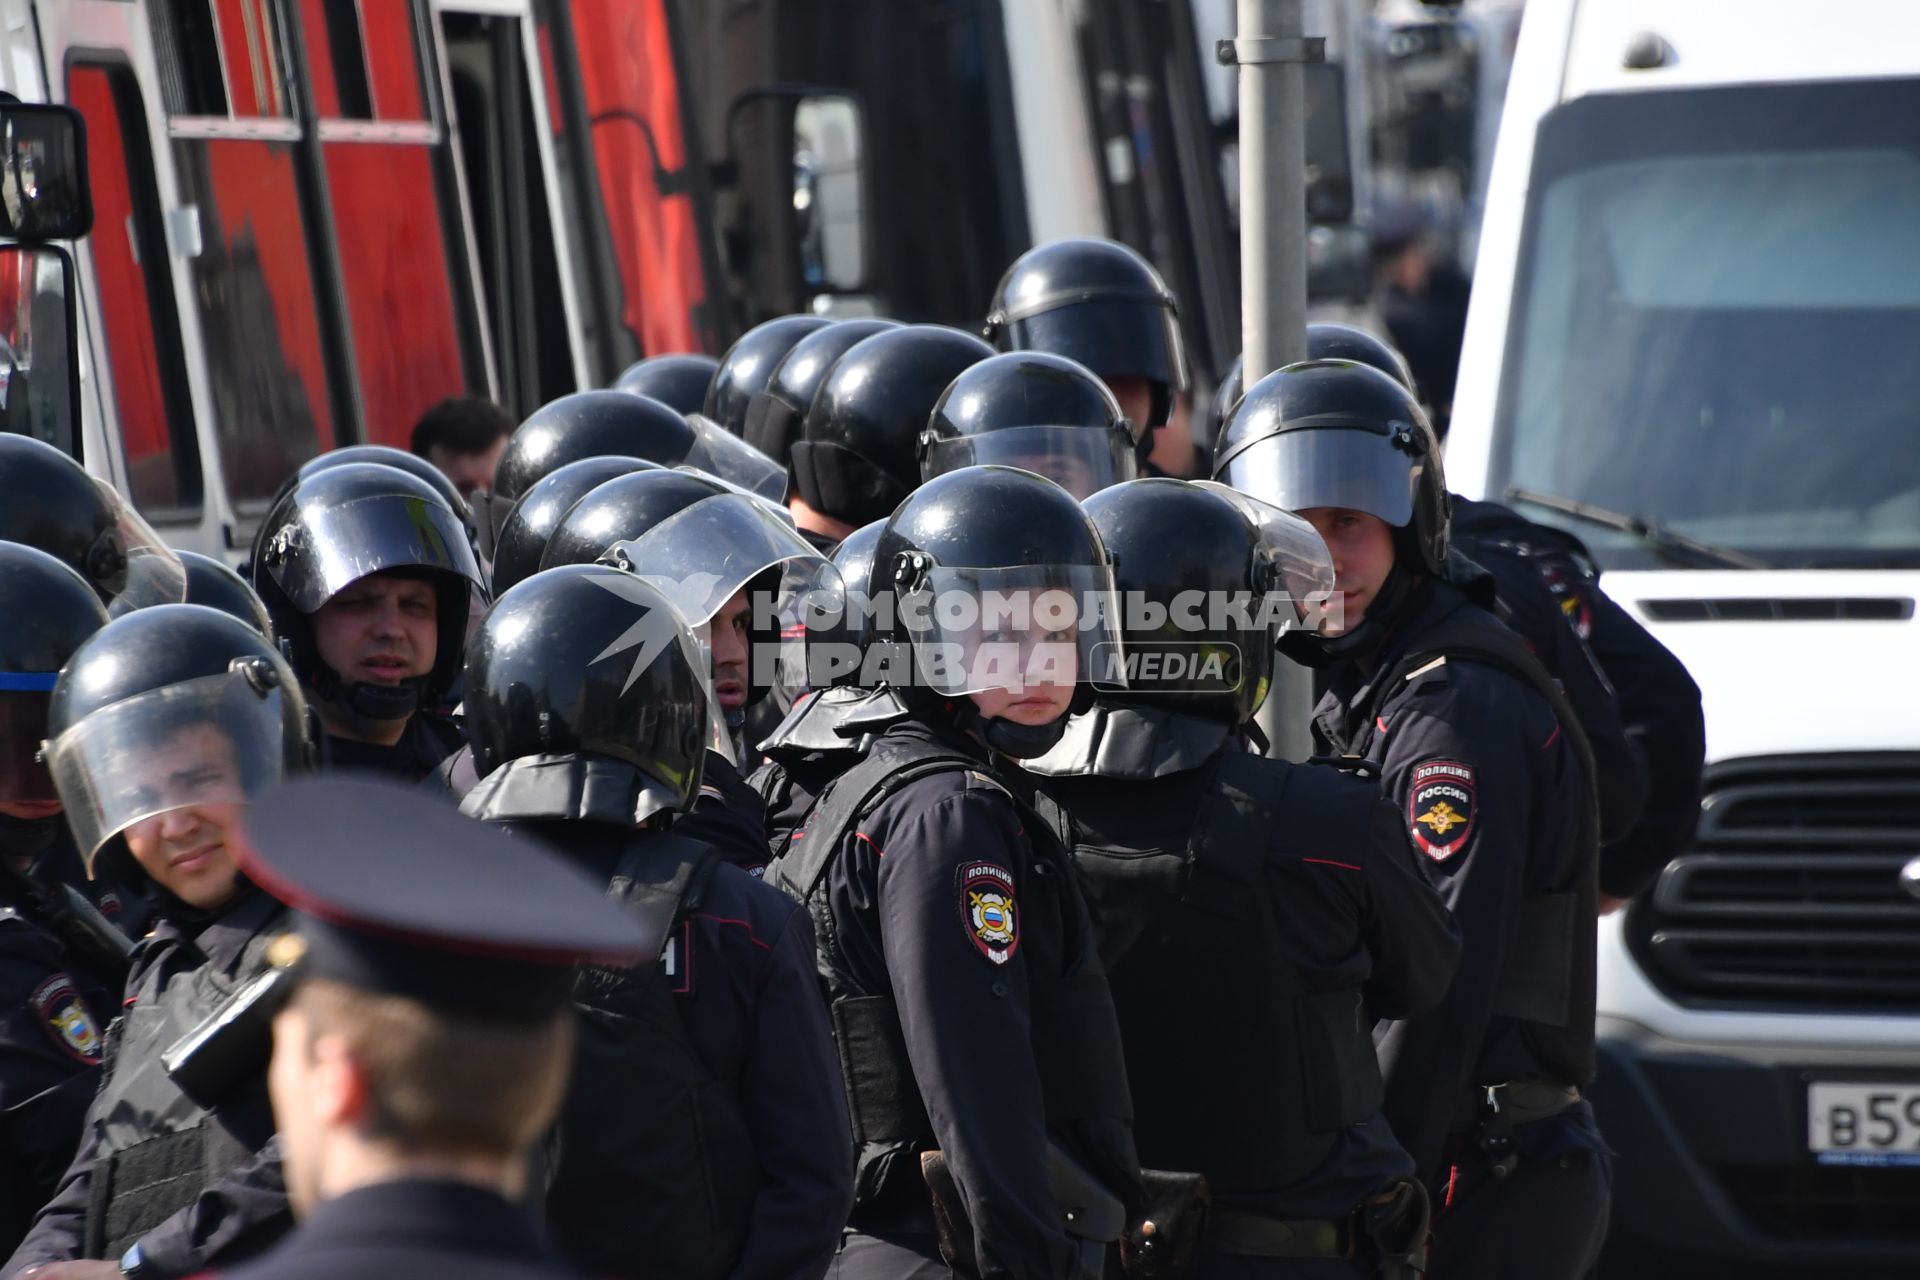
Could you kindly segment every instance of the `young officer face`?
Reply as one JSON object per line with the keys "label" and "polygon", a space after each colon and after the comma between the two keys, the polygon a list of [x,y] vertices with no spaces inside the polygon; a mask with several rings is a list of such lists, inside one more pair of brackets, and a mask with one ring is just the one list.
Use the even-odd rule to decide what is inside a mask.
{"label": "young officer face", "polygon": [[347,586],[312,615],[316,645],[321,659],[347,682],[392,685],[431,673],[437,654],[437,594],[432,583],[381,573],[368,576]]}
{"label": "young officer face", "polygon": [[235,894],[237,867],[231,847],[245,805],[242,778],[230,739],[213,724],[189,724],[167,738],[141,762],[152,805],[170,807],[127,828],[123,835],[135,861],[159,886],[189,905],[205,911],[219,907]]}
{"label": "young officer face", "polygon": [[1341,627],[1327,626],[1322,633],[1331,636],[1341,634],[1359,624],[1396,562],[1391,526],[1377,517],[1349,508],[1307,508],[1298,512],[1321,536],[1331,553],[1336,575],[1336,597],[1344,609]]}
{"label": "young officer face", "polygon": [[723,711],[734,711],[746,705],[749,689],[750,628],[751,620],[748,593],[743,589],[728,600],[713,617],[710,632],[713,674],[716,695]]}

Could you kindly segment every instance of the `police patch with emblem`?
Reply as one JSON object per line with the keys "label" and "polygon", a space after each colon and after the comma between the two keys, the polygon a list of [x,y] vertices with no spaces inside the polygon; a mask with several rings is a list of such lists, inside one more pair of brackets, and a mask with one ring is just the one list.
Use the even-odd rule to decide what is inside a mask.
{"label": "police patch with emblem", "polygon": [[1000,866],[990,863],[974,863],[962,867],[959,873],[960,909],[964,926],[973,945],[993,964],[1002,965],[1011,959],[1018,947],[1018,920],[1012,873]]}
{"label": "police patch with emblem", "polygon": [[1412,837],[1417,847],[1434,862],[1444,862],[1465,847],[1475,821],[1476,777],[1473,767],[1456,761],[1432,760],[1414,767],[1410,791],[1408,815]]}
{"label": "police patch with emblem", "polygon": [[41,984],[29,998],[29,1003],[57,1045],[77,1060],[90,1065],[101,1062],[102,1037],[99,1029],[72,981],[64,975],[55,975]]}

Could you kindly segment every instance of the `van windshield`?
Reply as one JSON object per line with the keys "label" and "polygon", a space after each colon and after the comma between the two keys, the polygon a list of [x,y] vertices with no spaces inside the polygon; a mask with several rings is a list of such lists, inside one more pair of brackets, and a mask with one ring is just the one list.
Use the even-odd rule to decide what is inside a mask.
{"label": "van windshield", "polygon": [[[1778,567],[1920,567],[1920,80],[1894,80],[1682,90],[1587,97],[1559,108],[1541,122],[1496,420],[1488,496],[1519,488],[1646,519],[1675,533]],[[1644,538],[1519,502],[1528,515],[1573,527],[1609,567],[1709,566],[1712,558],[1663,555]]]}

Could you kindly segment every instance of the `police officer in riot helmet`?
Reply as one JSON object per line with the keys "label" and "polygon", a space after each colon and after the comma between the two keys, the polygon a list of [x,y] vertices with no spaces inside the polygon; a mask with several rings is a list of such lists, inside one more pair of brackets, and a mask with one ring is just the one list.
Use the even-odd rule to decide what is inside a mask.
{"label": "police officer in riot helmet", "polygon": [[803,338],[836,322],[827,317],[792,313],[763,322],[748,330],[725,352],[709,384],[701,415],[724,430],[744,439],[755,394],[764,389],[787,353]]}
{"label": "police officer in riot helmet", "polygon": [[866,660],[872,649],[873,616],[866,603],[874,555],[886,523],[884,518],[859,528],[840,542],[831,559],[845,591],[838,598],[809,603],[803,618],[801,690],[790,698],[791,710],[757,746],[766,760],[748,780],[765,802],[765,825],[770,855],[779,857],[827,784],[864,756],[871,739],[906,712],[892,688],[867,686]]}
{"label": "police officer in riot helmet", "polygon": [[459,731],[436,711],[459,675],[472,598],[486,591],[460,518],[434,487],[394,468],[362,463],[323,469],[302,480],[275,508],[262,532],[252,580],[325,729],[321,756],[326,767],[373,769],[417,782],[461,746]]}
{"label": "police officer in riot helmet", "polygon": [[1113,615],[1111,567],[1097,535],[1071,495],[1041,476],[1005,467],[977,467],[935,477],[900,505],[880,534],[871,581],[895,598],[884,636],[894,650],[875,673],[909,708],[825,794],[787,853],[768,867],[767,878],[810,907],[855,1121],[856,1202],[837,1272],[844,1277],[991,1276],[1094,1276],[1139,1188],[1118,1027],[1067,855],[997,773],[1002,756],[1035,757],[1056,742]]}
{"label": "police officer in riot helmet", "polygon": [[6,1133],[9,1170],[0,1177],[0,1254],[13,1252],[39,1207],[50,1199],[75,1150],[97,1079],[106,1021],[117,1010],[130,942],[73,890],[85,883],[81,860],[63,818],[54,782],[39,754],[47,733],[48,705],[58,672],[80,645],[108,621],[98,597],[78,574],[42,550],[0,542],[0,697],[0,1126]]}
{"label": "police officer in riot helmet", "polygon": [[708,387],[719,367],[719,362],[710,356],[694,353],[668,353],[645,358],[629,366],[613,384],[613,389],[651,398],[667,405],[683,415],[700,412],[704,404]]}
{"label": "police officer in riot helmet", "polygon": [[135,611],[106,625],[74,652],[53,692],[48,725],[48,764],[90,873],[139,883],[157,905],[158,923],[133,956],[118,1031],[107,1037],[101,1084],[92,1100],[80,1146],[60,1185],[5,1268],[9,1276],[76,1259],[118,1260],[123,1275],[185,1275],[258,1249],[286,1229],[289,1218],[266,1091],[264,1041],[250,1053],[176,1052],[176,1043],[232,1017],[240,991],[268,967],[267,950],[283,924],[284,908],[260,892],[237,870],[238,822],[255,795],[286,775],[311,767],[306,708],[299,682],[275,648],[250,626],[205,605],[169,605]]}
{"label": "police officer in riot helmet", "polygon": [[[1452,493],[1452,548],[1488,571],[1501,617],[1526,640],[1566,693],[1584,727],[1595,756],[1603,840],[1600,876],[1603,915],[1646,888],[1662,867],[1691,840],[1697,816],[1705,745],[1699,689],[1677,658],[1599,588],[1596,563],[1581,541],[1562,529],[1527,519],[1507,506]],[[1317,322],[1306,327],[1309,359],[1346,359],[1378,369],[1411,392],[1415,382],[1399,351],[1372,333],[1350,326]],[[1224,423],[1240,394],[1241,362],[1237,360],[1215,401],[1217,422]]]}
{"label": "police officer in riot helmet", "polygon": [[537,573],[501,598],[474,639],[467,667],[468,710],[478,782],[461,803],[464,812],[536,838],[598,877],[666,943],[656,967],[586,971],[575,989],[581,1039],[546,1198],[548,1227],[568,1261],[594,1275],[823,1275],[851,1200],[852,1161],[836,1056],[815,976],[812,936],[805,913],[688,834],[680,822],[699,794],[710,734],[711,692],[704,654],[666,595],[636,575],[602,565],[571,565]]}
{"label": "police officer in riot helmet", "polygon": [[1302,515],[1320,532],[1333,554],[1342,616],[1280,638],[1284,650],[1326,669],[1327,688],[1313,723],[1318,748],[1374,770],[1461,929],[1463,961],[1444,1002],[1426,1014],[1388,1024],[1377,1035],[1386,1087],[1385,1113],[1437,1200],[1434,1276],[1581,1276],[1596,1258],[1607,1215],[1608,1157],[1581,1091],[1593,1076],[1597,815],[1591,755],[1579,720],[1560,689],[1519,638],[1454,584],[1449,555],[1449,503],[1434,436],[1412,394],[1371,367],[1320,360],[1280,369],[1248,391],[1221,441],[1216,473],[1235,488]]}
{"label": "police officer in riot helmet", "polygon": [[963,371],[942,394],[920,439],[920,474],[925,480],[972,465],[1001,464],[1036,471],[1082,499],[1108,486],[1137,478],[1143,448],[1113,395],[1099,379],[1071,360],[1041,352],[1021,352],[991,357]]}
{"label": "police officer in riot helmet", "polygon": [[762,800],[741,774],[739,734],[750,708],[773,691],[782,622],[774,613],[783,580],[831,580],[832,570],[771,507],[695,472],[653,470],[610,479],[580,500],[548,541],[543,567],[604,561],[632,570],[668,593],[709,654],[716,705],[712,745],[699,798],[681,829],[718,847],[730,861],[752,870],[764,865],[766,836]]}
{"label": "police officer in riot helmet", "polygon": [[129,608],[183,601],[185,585],[179,559],[114,490],[88,474],[80,464],[52,446],[26,436],[0,433],[0,540],[30,546],[52,555],[79,574],[107,605],[119,601]]}
{"label": "police officer in riot helmet", "polygon": [[944,390],[966,369],[993,355],[990,347],[976,337],[945,326],[912,324],[865,338],[838,359],[813,398],[792,449],[791,465],[796,499],[793,509],[804,533],[818,546],[838,541],[859,526],[883,519],[919,484],[919,439]]}
{"label": "police officer in riot helmet", "polygon": [[884,318],[859,318],[838,321],[805,334],[780,358],[763,385],[750,398],[742,434],[746,442],[783,465],[790,464],[790,451],[815,397],[833,365],[857,342],[900,325]]}
{"label": "police officer in riot helmet", "polygon": [[[219,559],[190,551],[177,551],[185,576],[185,603],[204,605],[224,612],[251,627],[270,640],[274,637],[271,620],[259,595],[238,572]],[[130,611],[123,602],[117,601],[109,607],[109,616],[118,617]]]}
{"label": "police officer in riot helmet", "polygon": [[1044,351],[1076,360],[1107,382],[1142,442],[1142,455],[1156,471],[1172,474],[1191,474],[1191,434],[1176,423],[1176,401],[1189,387],[1189,373],[1176,300],[1152,265],[1134,249],[1111,240],[1068,237],[1039,245],[1013,262],[996,291],[984,333],[999,351]]}
{"label": "police officer in riot helmet", "polygon": [[[1319,539],[1301,520],[1176,479],[1147,479],[1103,490],[1084,504],[1114,559],[1123,608],[1125,666],[1053,751],[1024,765],[1073,850],[1123,1029],[1140,1156],[1147,1167],[1205,1176],[1213,1198],[1206,1229],[1164,1210],[1151,1251],[1196,1258],[1195,1276],[1396,1276],[1423,1253],[1427,1198],[1380,1112],[1381,1084],[1368,1031],[1373,1019],[1423,1013],[1444,995],[1460,950],[1456,930],[1408,844],[1397,812],[1372,785],[1329,769],[1266,758],[1247,749],[1253,718],[1273,681],[1273,627],[1300,625],[1299,604],[1332,588],[1333,568]],[[1179,1180],[1167,1176],[1160,1197],[1180,1205]]]}

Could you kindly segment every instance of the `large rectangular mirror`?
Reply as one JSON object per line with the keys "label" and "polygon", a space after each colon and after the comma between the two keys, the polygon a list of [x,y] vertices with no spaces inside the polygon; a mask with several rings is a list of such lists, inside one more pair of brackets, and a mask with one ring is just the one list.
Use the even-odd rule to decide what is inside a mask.
{"label": "large rectangular mirror", "polygon": [[79,112],[65,106],[0,102],[0,237],[28,241],[81,238],[91,230],[93,215],[85,157],[85,127]]}

